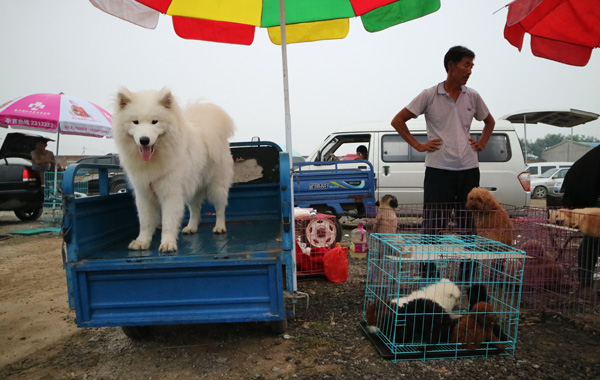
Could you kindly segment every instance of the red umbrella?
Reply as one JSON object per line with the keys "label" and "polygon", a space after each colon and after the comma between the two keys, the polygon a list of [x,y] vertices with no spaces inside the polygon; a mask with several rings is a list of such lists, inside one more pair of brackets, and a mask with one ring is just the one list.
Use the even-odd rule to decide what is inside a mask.
{"label": "red umbrella", "polygon": [[531,37],[531,52],[536,56],[575,66],[585,66],[589,60],[593,49],[600,46],[600,8],[597,0],[515,0],[508,5],[509,9],[503,36],[514,46],[521,50],[525,33],[529,33]]}

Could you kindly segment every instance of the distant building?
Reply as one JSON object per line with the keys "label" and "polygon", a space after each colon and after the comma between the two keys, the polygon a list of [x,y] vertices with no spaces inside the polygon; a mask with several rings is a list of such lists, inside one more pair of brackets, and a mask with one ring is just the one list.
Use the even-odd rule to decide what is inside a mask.
{"label": "distant building", "polygon": [[552,147],[546,149],[542,152],[541,157],[542,160],[548,162],[556,162],[560,161],[573,162],[580,158],[589,151],[600,144],[600,143],[581,142],[566,140]]}

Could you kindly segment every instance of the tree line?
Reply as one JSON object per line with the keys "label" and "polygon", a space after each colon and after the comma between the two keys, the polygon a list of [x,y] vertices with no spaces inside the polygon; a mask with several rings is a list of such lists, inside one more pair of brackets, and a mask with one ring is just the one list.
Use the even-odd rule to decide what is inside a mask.
{"label": "tree line", "polygon": [[[527,153],[530,155],[534,155],[538,157],[541,157],[543,151],[548,148],[555,146],[562,142],[571,140],[571,136],[567,136],[560,134],[547,134],[545,137],[536,139],[535,141],[531,140],[527,140]],[[593,136],[573,135],[572,140],[576,142],[600,142],[600,139]],[[525,154],[525,139],[519,138],[520,143],[523,154]]]}

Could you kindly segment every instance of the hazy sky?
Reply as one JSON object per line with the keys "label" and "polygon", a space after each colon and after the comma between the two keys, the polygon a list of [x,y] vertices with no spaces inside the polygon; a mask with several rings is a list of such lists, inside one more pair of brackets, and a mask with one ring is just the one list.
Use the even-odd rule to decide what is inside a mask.
{"label": "hazy sky", "polygon": [[[422,90],[444,80],[443,57],[449,46],[461,44],[476,52],[475,67],[468,85],[480,92],[495,117],[522,110],[544,108],[573,108],[600,113],[600,52],[595,50],[587,67],[574,67],[532,56],[527,35],[522,53],[502,38],[507,8],[494,13],[510,0],[443,0],[439,12],[375,33],[365,32],[359,19],[351,20],[349,36],[345,39],[288,45],[288,56],[293,148],[306,156],[331,132],[347,124],[377,121],[388,122]],[[62,92],[90,100],[112,112],[112,98],[121,85],[136,90],[168,86],[182,103],[201,98],[215,102],[227,110],[236,122],[237,129],[234,140],[241,141],[257,136],[264,140],[285,142],[281,49],[269,41],[266,30],[257,29],[254,44],[249,47],[180,39],[173,31],[170,16],[161,16],[157,30],[143,29],[97,10],[87,0],[0,0],[0,31],[3,53],[0,75],[0,103],[21,95],[43,92]],[[60,153],[74,155],[85,154],[101,154],[115,151],[112,140],[62,136]],[[541,125],[527,127],[528,140],[532,140],[550,133],[570,134],[570,130]],[[574,133],[600,137],[600,120],[574,128]],[[0,128],[0,140],[10,130]],[[519,124],[517,130],[521,138],[523,128]]]}

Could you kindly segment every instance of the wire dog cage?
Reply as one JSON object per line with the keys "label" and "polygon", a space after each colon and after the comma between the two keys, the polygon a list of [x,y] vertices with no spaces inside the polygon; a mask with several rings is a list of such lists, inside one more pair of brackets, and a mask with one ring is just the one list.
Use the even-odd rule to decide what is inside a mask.
{"label": "wire dog cage", "polygon": [[516,346],[519,314],[520,295],[523,275],[524,252],[507,245],[488,239],[470,235],[378,234],[370,234],[368,267],[362,327],[381,355],[390,360],[423,360],[435,358],[452,358],[497,355],[513,355]]}
{"label": "wire dog cage", "polygon": [[[598,299],[598,288],[600,284],[600,267],[595,265],[600,247],[600,238],[586,237],[579,230],[556,222],[551,215],[557,209],[533,207],[519,208],[513,206],[503,205],[504,210],[474,211],[463,210],[458,204],[447,204],[431,205],[425,208],[423,204],[402,204],[396,210],[397,233],[402,234],[469,235],[477,235],[495,240],[526,252],[526,256],[523,274],[521,312],[548,312],[557,314],[600,330],[600,303]],[[375,217],[367,221],[367,231],[376,232],[373,228],[377,223]]]}

